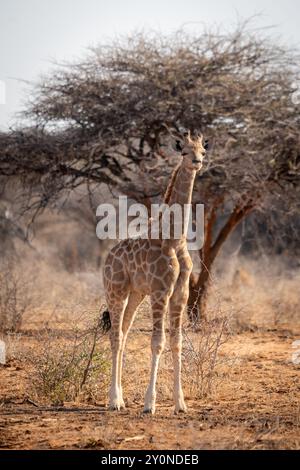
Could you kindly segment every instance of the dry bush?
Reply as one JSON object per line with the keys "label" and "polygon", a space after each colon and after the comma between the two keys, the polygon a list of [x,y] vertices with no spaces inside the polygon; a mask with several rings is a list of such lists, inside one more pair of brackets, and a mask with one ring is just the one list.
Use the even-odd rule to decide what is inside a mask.
{"label": "dry bush", "polygon": [[218,367],[223,360],[219,354],[222,345],[228,340],[229,334],[228,326],[229,322],[228,317],[220,314],[220,316],[210,320],[200,322],[196,332],[188,329],[183,329],[183,380],[186,387],[190,394],[196,398],[202,398],[211,394],[217,385],[218,373]]}
{"label": "dry bush", "polygon": [[296,271],[296,273],[288,278],[280,278],[277,282],[276,291],[275,295],[270,296],[270,301],[272,309],[274,325],[276,326],[288,322],[290,322],[296,325],[300,325],[300,296],[299,289],[300,273]]}
{"label": "dry bush", "polygon": [[220,267],[227,266],[227,274],[222,269],[214,280],[216,289],[224,309],[235,307],[230,319],[230,327],[232,332],[239,333],[246,331],[254,331],[260,328],[276,328],[287,324],[296,326],[300,324],[299,270],[292,270],[285,266],[280,257],[271,259],[266,256],[260,259],[259,263],[241,255],[234,263],[233,270],[230,269],[231,260],[224,259]]}
{"label": "dry bush", "polygon": [[5,332],[16,332],[20,330],[22,324],[22,320],[25,313],[32,305],[31,280],[22,269],[18,269],[17,264],[11,259],[2,261],[0,276],[0,331]]}
{"label": "dry bush", "polygon": [[[69,329],[70,322],[73,322],[75,317],[81,315],[83,311],[87,311],[94,312],[99,311],[101,300],[99,296],[102,286],[102,276],[101,272],[92,269],[85,271],[70,273],[66,271],[59,261],[58,253],[50,249],[46,241],[42,238],[37,236],[34,241],[35,251],[22,253],[22,264],[18,269],[24,273],[24,278],[28,279],[28,285],[30,296],[32,301],[24,316],[23,323],[23,329],[35,329],[40,327],[44,328],[45,324],[52,326],[54,322],[60,325],[67,324]],[[56,239],[62,237],[62,231],[55,233]],[[29,279],[35,280],[29,284]]]}
{"label": "dry bush", "polygon": [[90,323],[83,329],[77,327],[71,328],[65,337],[60,330],[55,331],[50,329],[45,332],[41,332],[40,347],[29,353],[26,359],[30,364],[28,375],[30,382],[30,388],[29,393],[32,398],[48,402],[55,405],[62,404],[67,401],[77,401],[95,402],[106,389],[110,365],[107,356],[106,348],[100,347],[102,330],[101,324],[98,319]]}

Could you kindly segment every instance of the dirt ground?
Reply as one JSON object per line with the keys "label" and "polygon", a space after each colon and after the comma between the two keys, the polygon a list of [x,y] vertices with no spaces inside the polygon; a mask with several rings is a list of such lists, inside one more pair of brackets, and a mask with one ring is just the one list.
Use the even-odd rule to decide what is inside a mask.
{"label": "dirt ground", "polygon": [[[125,400],[128,408],[118,413],[107,410],[105,401],[91,405],[76,403],[66,403],[62,406],[41,405],[28,398],[25,385],[30,380],[21,359],[11,358],[5,366],[0,366],[0,449],[300,449],[300,367],[292,363],[292,342],[300,338],[300,329],[290,323],[271,328],[263,327],[250,331],[244,331],[231,335],[221,351],[223,358],[232,359],[214,394],[208,398],[196,399],[185,390],[188,414],[174,415],[172,397],[162,392],[159,385],[156,416],[142,415],[142,392],[148,376],[149,333],[134,328],[130,335],[126,360],[132,366],[125,369],[125,374],[135,373],[125,385]],[[34,340],[34,332],[25,328],[18,340],[19,347]],[[162,368],[159,377],[159,384],[164,383],[164,374],[171,371]]]}

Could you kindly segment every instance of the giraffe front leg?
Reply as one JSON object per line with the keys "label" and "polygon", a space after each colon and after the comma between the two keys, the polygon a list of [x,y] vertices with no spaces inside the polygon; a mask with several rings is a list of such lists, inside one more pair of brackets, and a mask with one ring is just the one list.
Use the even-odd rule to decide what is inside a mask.
{"label": "giraffe front leg", "polygon": [[[181,380],[181,374],[182,366],[181,362],[182,342],[182,337],[180,321],[178,318],[170,318],[170,345],[172,353],[173,360],[174,374],[174,382],[173,393],[175,404],[175,412],[186,412],[187,410],[182,389]],[[178,313],[181,311],[179,309],[172,312],[174,313]]]}
{"label": "giraffe front leg", "polygon": [[182,389],[181,380],[182,364],[181,360],[182,350],[182,319],[188,296],[188,278],[184,273],[179,276],[178,282],[173,295],[170,300],[170,345],[173,359],[174,375],[174,385],[173,392],[175,404],[175,412],[186,412],[187,410]]}
{"label": "giraffe front leg", "polygon": [[123,398],[122,383],[122,379],[123,357],[127,338],[128,334],[133,322],[137,307],[142,301],[144,297],[144,294],[134,291],[129,294],[127,305],[123,316],[122,327],[122,332],[123,334],[121,346],[118,362],[118,385],[120,397],[120,402],[121,408],[125,408],[125,404]]}
{"label": "giraffe front leg", "polygon": [[113,305],[109,305],[109,309],[111,317],[111,328],[110,337],[112,356],[112,376],[110,389],[109,394],[109,410],[119,410],[124,407],[124,401],[123,403],[122,393],[119,386],[120,368],[120,363],[123,340],[122,323],[123,319],[123,315],[125,308],[126,304],[126,300]]}
{"label": "giraffe front leg", "polygon": [[159,362],[165,343],[164,321],[167,309],[168,298],[162,298],[160,302],[154,298],[152,301],[153,329],[152,335],[151,346],[152,355],[151,362],[151,367],[150,380],[145,397],[144,412],[154,414],[156,405],[156,385]]}
{"label": "giraffe front leg", "polygon": [[121,392],[119,388],[118,379],[119,364],[121,347],[122,347],[122,339],[123,335],[121,331],[113,332],[112,330],[111,335],[111,339],[112,361],[112,377],[110,390],[109,395],[109,410],[120,410],[123,406],[122,398],[121,396]]}

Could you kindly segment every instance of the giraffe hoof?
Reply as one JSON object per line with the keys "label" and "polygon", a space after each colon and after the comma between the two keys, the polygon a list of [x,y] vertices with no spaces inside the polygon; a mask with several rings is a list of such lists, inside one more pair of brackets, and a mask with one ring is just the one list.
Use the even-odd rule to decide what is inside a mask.
{"label": "giraffe hoof", "polygon": [[114,400],[109,404],[108,409],[111,411],[119,411],[123,408],[125,408],[125,406],[124,401],[118,400]]}
{"label": "giraffe hoof", "polygon": [[123,399],[122,401],[121,399],[120,404],[120,409],[125,409],[126,407]]}
{"label": "giraffe hoof", "polygon": [[181,398],[177,404],[175,406],[175,414],[182,413],[186,413],[187,411],[187,407],[183,398]]}
{"label": "giraffe hoof", "polygon": [[120,411],[121,407],[120,405],[115,404],[111,404],[111,406],[110,404],[108,408],[109,410],[110,411]]}
{"label": "giraffe hoof", "polygon": [[155,413],[155,409],[153,408],[144,408],[143,413],[146,414],[150,414],[154,415]]}
{"label": "giraffe hoof", "polygon": [[175,410],[175,414],[184,413],[188,412],[187,411],[187,408],[185,404],[177,408],[176,406]]}

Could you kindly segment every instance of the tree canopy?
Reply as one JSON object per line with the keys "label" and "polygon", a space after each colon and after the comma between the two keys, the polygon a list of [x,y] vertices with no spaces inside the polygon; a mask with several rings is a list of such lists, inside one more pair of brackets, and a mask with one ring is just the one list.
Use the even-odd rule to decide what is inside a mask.
{"label": "tree canopy", "polygon": [[86,58],[78,62],[59,66],[38,83],[24,113],[32,125],[0,134],[0,174],[6,177],[21,176],[29,183],[36,182],[35,202],[45,206],[65,191],[72,189],[83,183],[96,184],[105,183],[137,196],[159,194],[165,186],[172,164],[171,152],[164,146],[170,142],[168,129],[179,130],[183,128],[200,131],[211,141],[211,152],[204,171],[199,178],[199,198],[208,203],[218,197],[236,202],[243,198],[260,198],[272,192],[290,197],[299,192],[299,105],[293,98],[299,76],[296,55],[262,36],[259,32],[250,33],[244,28],[238,28],[235,32],[227,34],[207,32],[191,36],[182,31],[170,36],[138,34],[91,50]]}

